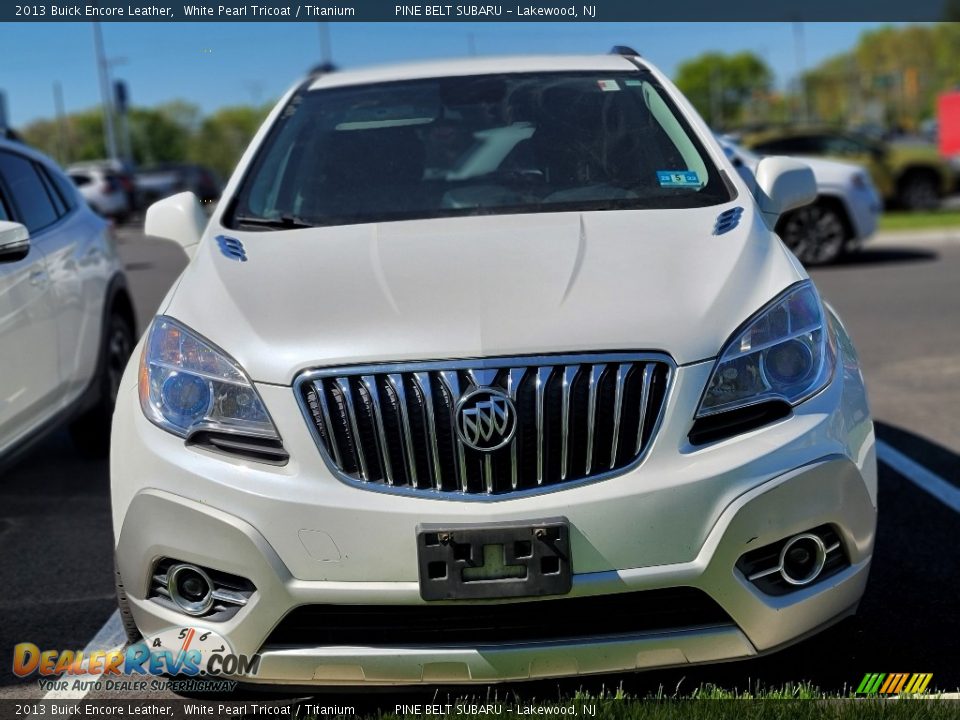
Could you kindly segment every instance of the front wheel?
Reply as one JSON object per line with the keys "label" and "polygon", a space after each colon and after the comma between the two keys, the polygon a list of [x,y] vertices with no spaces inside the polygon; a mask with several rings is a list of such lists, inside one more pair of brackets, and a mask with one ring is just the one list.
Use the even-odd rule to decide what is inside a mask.
{"label": "front wheel", "polygon": [[99,397],[95,405],[85,412],[70,425],[71,436],[78,450],[86,456],[99,458],[106,457],[109,451],[112,414],[117,398],[123,374],[135,343],[132,328],[128,320],[120,313],[115,310],[111,312],[106,328],[105,344],[101,352],[101,363],[96,381],[99,388]]}
{"label": "front wheel", "polygon": [[833,206],[820,202],[794,210],[787,214],[780,224],[779,233],[784,242],[803,264],[808,266],[829,264],[838,260],[844,251],[848,235],[844,221],[839,211]]}

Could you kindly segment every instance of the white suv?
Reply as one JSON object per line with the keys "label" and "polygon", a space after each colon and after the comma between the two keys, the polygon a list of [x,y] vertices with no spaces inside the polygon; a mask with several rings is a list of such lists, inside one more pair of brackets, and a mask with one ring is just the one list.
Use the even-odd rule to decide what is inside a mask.
{"label": "white suv", "polygon": [[68,178],[49,159],[19,143],[0,139],[0,461],[7,465],[16,454],[48,430],[68,421],[79,449],[92,455],[106,455],[109,446],[110,420],[121,377],[135,341],[135,316],[122,269],[108,224],[91,211]]}
{"label": "white suv", "polygon": [[286,94],[250,145],[209,224],[194,196],[181,193],[149,208],[147,232],[179,241],[193,258],[138,347],[123,380],[113,430],[112,495],[121,605],[129,630],[176,652],[194,637],[215,637],[252,661],[228,674],[253,683],[312,685],[492,682],[746,658],[781,647],[853,613],[865,587],[873,549],[876,502],[874,435],[856,355],[841,324],[772,229],[781,213],[812,201],[816,191],[809,167],[788,158],[763,159],[753,195],[688,102],[661,72],[634,55],[456,60],[311,76]]}

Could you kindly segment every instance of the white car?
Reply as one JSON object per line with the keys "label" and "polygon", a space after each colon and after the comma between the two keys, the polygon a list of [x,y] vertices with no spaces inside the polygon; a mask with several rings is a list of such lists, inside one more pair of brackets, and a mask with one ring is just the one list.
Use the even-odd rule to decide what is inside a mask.
{"label": "white car", "polygon": [[135,341],[135,317],[122,268],[108,224],[89,209],[70,181],[51,160],[19,143],[0,139],[0,394],[0,462],[5,464],[47,430],[68,422],[80,450],[92,455],[107,455],[111,414],[122,374]]}
{"label": "white car", "polygon": [[[835,262],[845,254],[859,251],[867,239],[876,231],[878,219],[884,203],[866,170],[855,164],[806,157],[801,160],[813,170],[817,188],[817,197],[813,203],[783,214],[775,228],[784,242],[805,265],[817,265]],[[755,174],[762,157],[722,136],[719,140],[726,154],[748,185],[755,186]]]}
{"label": "white car", "polygon": [[119,176],[105,168],[95,165],[70,166],[68,170],[69,176],[92,209],[102,216],[114,219],[121,223],[126,222],[131,211],[130,203],[128,195]]}
{"label": "white car", "polygon": [[251,143],[209,222],[195,197],[184,192],[148,209],[146,233],[178,241],[193,258],[143,337],[124,377],[114,420],[111,474],[120,606],[130,636],[175,651],[194,636],[233,649],[227,675],[250,683],[332,686],[490,682],[610,672],[753,657],[796,641],[853,613],[865,588],[873,550],[877,492],[874,435],[858,361],[843,326],[772,229],[783,212],[812,201],[816,192],[810,168],[795,160],[768,157],[759,164],[755,197],[692,107],[662,72],[635,56],[464,59],[310,76],[286,93]]}

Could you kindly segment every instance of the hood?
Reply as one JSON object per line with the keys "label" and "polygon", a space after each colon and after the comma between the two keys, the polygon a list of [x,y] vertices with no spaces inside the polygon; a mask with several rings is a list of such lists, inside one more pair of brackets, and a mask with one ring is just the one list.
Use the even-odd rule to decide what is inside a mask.
{"label": "hood", "polygon": [[[666,352],[680,365],[713,357],[738,325],[783,288],[803,277],[787,251],[758,217],[752,202],[685,210],[647,210],[468,217],[269,232],[240,232],[218,228],[215,218],[165,312],[181,321],[231,354],[255,381],[287,385],[303,369],[342,364],[569,352],[642,350]],[[738,226],[719,236],[713,233],[718,214],[737,205],[745,209]],[[225,255],[215,238],[220,233],[241,241],[247,260],[242,262]]]}
{"label": "hood", "polygon": [[853,163],[812,157],[803,157],[799,159],[810,167],[814,174],[818,186],[825,185],[848,185],[854,175],[860,174],[866,180],[869,176],[866,170],[861,166]]}

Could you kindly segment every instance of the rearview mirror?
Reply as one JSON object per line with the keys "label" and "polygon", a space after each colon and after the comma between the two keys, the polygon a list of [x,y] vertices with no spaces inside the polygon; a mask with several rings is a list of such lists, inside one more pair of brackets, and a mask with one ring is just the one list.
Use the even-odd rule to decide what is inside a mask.
{"label": "rearview mirror", "polygon": [[29,232],[24,225],[12,222],[0,221],[0,263],[9,262],[15,262],[23,259],[28,255],[30,248]]}
{"label": "rearview mirror", "polygon": [[174,241],[182,247],[188,256],[192,257],[209,220],[197,197],[191,192],[183,192],[156,202],[147,209],[145,220],[145,235]]}
{"label": "rearview mirror", "polygon": [[817,191],[815,179],[812,171],[808,165],[796,159],[778,156],[762,158],[755,173],[757,182],[756,197],[760,209],[771,228],[776,224],[777,219],[785,212],[811,203],[816,199]]}

